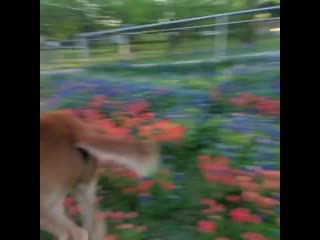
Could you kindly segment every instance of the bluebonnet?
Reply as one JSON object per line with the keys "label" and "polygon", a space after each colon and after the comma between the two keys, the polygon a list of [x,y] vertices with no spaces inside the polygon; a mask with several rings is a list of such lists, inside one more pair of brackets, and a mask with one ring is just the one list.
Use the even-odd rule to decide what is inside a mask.
{"label": "bluebonnet", "polygon": [[251,153],[253,154],[249,154],[249,156],[248,156],[250,160],[258,161],[265,160],[265,157],[263,153],[255,152]]}
{"label": "bluebonnet", "polygon": [[235,126],[234,125],[232,122],[228,121],[224,122],[226,123],[222,123],[222,127],[227,129],[231,129]]}
{"label": "bluebonnet", "polygon": [[280,194],[277,193],[273,193],[272,196],[274,199],[280,201]]}
{"label": "bluebonnet", "polygon": [[274,170],[276,168],[276,164],[275,163],[271,163],[267,162],[269,163],[261,163],[260,166],[265,170]]}
{"label": "bluebonnet", "polygon": [[185,175],[184,173],[176,173],[174,177],[174,181],[179,182],[184,181]]}
{"label": "bluebonnet", "polygon": [[228,152],[229,148],[229,146],[224,144],[217,144],[216,146],[218,150],[224,152]]}
{"label": "bluebonnet", "polygon": [[256,166],[240,166],[239,169],[243,171],[254,173],[257,172]]}
{"label": "bluebonnet", "polygon": [[153,199],[152,195],[148,194],[141,194],[140,193],[139,198],[140,201],[145,203],[148,202],[152,201]]}
{"label": "bluebonnet", "polygon": [[266,159],[267,160],[273,159],[275,156],[276,155],[272,152],[264,152],[266,153],[261,153],[262,157]]}
{"label": "bluebonnet", "polygon": [[232,72],[235,74],[244,74],[248,73],[248,68],[245,66],[241,65],[237,65],[232,68]]}
{"label": "bluebonnet", "polygon": [[279,139],[280,137],[280,130],[278,129],[274,129],[270,131],[272,137],[276,139]]}

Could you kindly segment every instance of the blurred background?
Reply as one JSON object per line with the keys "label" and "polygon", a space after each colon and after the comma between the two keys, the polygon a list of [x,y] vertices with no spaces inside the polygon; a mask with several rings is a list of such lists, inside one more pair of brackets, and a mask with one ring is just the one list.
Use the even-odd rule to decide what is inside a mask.
{"label": "blurred background", "polygon": [[[277,6],[280,1],[256,0],[208,0],[193,1],[189,0],[155,0],[91,1],[69,0],[65,1],[47,0],[40,0],[40,44],[41,70],[47,70],[64,68],[75,68],[130,60],[136,63],[140,63],[152,61],[160,62],[210,58],[214,55],[229,54],[252,53],[260,51],[273,51],[279,49],[280,12],[279,8],[234,14],[229,14],[219,17],[211,16],[216,14],[227,13],[250,9]],[[140,26],[146,24],[153,24],[150,26]]]}
{"label": "blurred background", "polygon": [[[191,239],[280,239],[280,0],[62,0],[40,0],[40,101],[43,110],[73,109],[86,120],[94,124],[103,117],[108,123],[105,132],[124,136],[131,135],[155,138],[162,141],[162,169],[155,178],[140,182],[123,170],[119,172],[111,167],[102,170],[99,194],[103,213],[110,223],[108,239]],[[77,204],[71,200],[66,207],[69,213],[77,219]],[[48,233],[40,232],[40,240],[53,239]],[[146,126],[153,131],[146,132]]]}

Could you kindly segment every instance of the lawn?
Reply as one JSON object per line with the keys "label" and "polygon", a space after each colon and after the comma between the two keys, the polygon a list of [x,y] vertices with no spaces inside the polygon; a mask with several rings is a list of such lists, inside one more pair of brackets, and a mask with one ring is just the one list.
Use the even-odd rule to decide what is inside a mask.
{"label": "lawn", "polygon": [[[242,64],[224,64],[212,66],[141,69],[94,69],[84,73],[68,76],[59,75],[41,79],[40,86],[41,99],[48,101],[51,109],[76,109],[86,116],[84,109],[91,109],[91,122],[95,122],[92,116],[101,112],[106,120],[114,123],[104,131],[125,136],[129,134],[138,137],[144,136],[161,140],[161,154],[162,166],[155,178],[139,181],[125,170],[105,170],[99,181],[99,191],[98,196],[102,197],[100,205],[109,225],[109,234],[107,239],[130,240],[141,239],[181,240],[210,239],[224,240],[259,239],[280,239],[280,195],[279,191],[280,178],[280,83],[279,66],[260,62]],[[76,202],[66,208],[71,215],[77,219]],[[48,234],[40,232],[40,240],[53,239]],[[151,126],[153,131],[146,134],[142,130],[144,126]]]}

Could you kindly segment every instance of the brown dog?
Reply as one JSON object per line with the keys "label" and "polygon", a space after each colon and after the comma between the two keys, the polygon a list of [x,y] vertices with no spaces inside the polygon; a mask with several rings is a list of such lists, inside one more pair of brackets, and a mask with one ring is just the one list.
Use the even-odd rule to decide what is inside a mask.
{"label": "brown dog", "polygon": [[[153,173],[157,169],[158,163],[158,151],[156,144],[152,143],[135,140],[129,140],[108,138],[95,132],[89,128],[77,118],[58,112],[40,113],[40,228],[49,232],[56,236],[58,240],[103,240],[105,233],[106,224],[96,219],[97,209],[94,203],[96,191],[97,167],[97,159],[109,161],[113,161],[135,171],[139,176],[147,176]],[[83,228],[78,226],[65,215],[63,203],[64,199],[69,192],[73,192],[80,206]]]}

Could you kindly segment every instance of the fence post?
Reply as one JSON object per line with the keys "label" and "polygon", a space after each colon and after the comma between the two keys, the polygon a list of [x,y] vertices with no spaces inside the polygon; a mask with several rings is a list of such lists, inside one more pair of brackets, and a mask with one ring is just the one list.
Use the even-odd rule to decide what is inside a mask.
{"label": "fence post", "polygon": [[78,47],[81,47],[80,53],[81,51],[81,57],[79,58],[86,59],[86,62],[90,60],[89,50],[88,45],[88,40],[85,38],[80,38],[78,41]]}
{"label": "fence post", "polygon": [[215,32],[219,35],[215,35],[215,45],[214,43],[215,51],[215,56],[218,57],[224,57],[226,54],[227,45],[228,41],[228,16],[220,16],[222,17],[217,17],[216,22],[218,25],[215,26]]}
{"label": "fence post", "polygon": [[131,60],[131,47],[130,36],[129,36],[126,34],[121,34],[119,35],[118,36],[119,57],[119,60],[122,61],[127,61]]}

